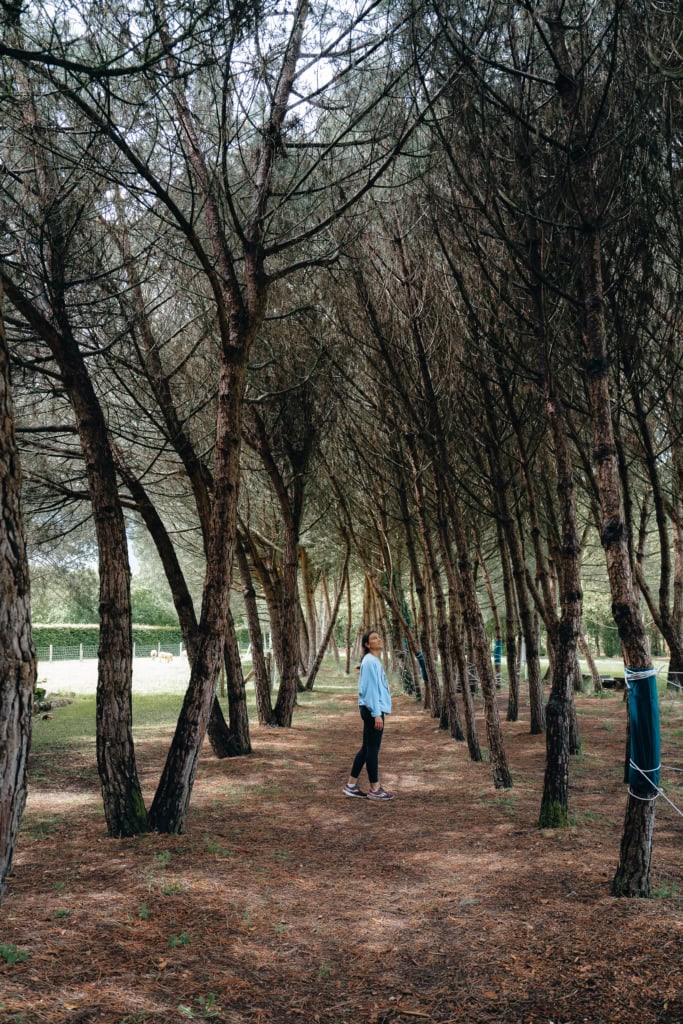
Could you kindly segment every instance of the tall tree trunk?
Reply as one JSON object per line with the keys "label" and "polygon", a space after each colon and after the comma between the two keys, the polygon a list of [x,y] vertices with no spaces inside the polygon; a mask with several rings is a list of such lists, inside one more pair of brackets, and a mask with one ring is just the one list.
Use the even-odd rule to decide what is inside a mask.
{"label": "tall tree trunk", "polygon": [[480,540],[478,533],[475,537],[475,544],[478,562],[480,567],[493,619],[494,647],[494,666],[497,688],[502,689],[502,631],[500,617],[497,604],[489,575],[484,558]]}
{"label": "tall tree trunk", "polygon": [[351,673],[351,646],[352,624],[352,612],[351,589],[350,574],[347,568],[346,580],[345,578],[347,605],[347,618],[345,640],[345,646],[346,650],[345,657],[345,675],[348,677]]}
{"label": "tall tree trunk", "polygon": [[[199,456],[184,424],[178,414],[174,395],[160,355],[161,349],[145,304],[144,291],[125,222],[125,214],[121,213],[112,237],[120,246],[124,262],[134,309],[134,328],[142,368],[165,423],[169,440],[185,468],[196,506],[206,557],[210,527],[212,479],[211,471]],[[171,589],[191,665],[194,649],[194,635],[197,624],[193,605],[169,537],[147,494],[124,463],[120,451],[116,456],[119,468],[141,509],[145,522],[158,550]],[[219,700],[215,697],[212,707],[208,736],[215,755],[220,758],[251,751],[247,723],[246,736],[231,733],[223,715]],[[192,624],[185,622],[188,603],[191,607]],[[192,641],[185,635],[190,628],[192,632]],[[244,732],[244,722],[240,723],[240,732]],[[224,649],[229,651],[231,640]]]}
{"label": "tall tree trunk", "polygon": [[[330,597],[327,575],[323,572],[322,579],[322,587],[326,613],[328,623],[333,617],[332,604]],[[340,661],[340,656],[338,647],[335,636],[335,629],[333,628],[329,638],[329,644],[331,647],[336,664],[339,665]],[[344,587],[346,576],[341,581],[341,586]],[[337,595],[335,595],[335,605],[337,602]],[[336,619],[336,614],[334,617]]]}
{"label": "tall tree trunk", "polygon": [[[126,484],[134,500],[157,550],[170,588],[188,656],[191,667],[196,653],[197,623],[194,604],[173,544],[164,524],[143,485],[127,464],[121,451],[116,445],[111,447],[119,474]],[[242,712],[231,712],[231,719],[237,721],[236,731],[232,731],[225,720],[218,697],[214,697],[208,731],[208,735],[214,754],[220,758],[250,753],[248,722],[243,720],[242,714],[246,714],[246,704]],[[231,616],[228,629],[233,631],[233,639],[226,639],[225,652],[229,651],[233,643],[237,643]],[[231,696],[228,690],[229,699],[235,700],[235,694]]]}
{"label": "tall tree trunk", "polygon": [[580,651],[587,663],[591,676],[593,682],[594,692],[598,693],[602,691],[602,684],[597,666],[590,650],[587,639],[581,630],[578,637],[578,645]]}
{"label": "tall tree trunk", "polygon": [[453,582],[449,579],[449,599],[450,633],[451,637],[454,641],[453,654],[456,670],[454,679],[456,690],[460,689],[463,703],[465,722],[465,733],[470,759],[475,762],[483,761],[477,731],[474,704],[467,674],[467,667],[459,627],[462,620],[462,613],[459,605],[458,596],[459,591],[454,575]]}
{"label": "tall tree trunk", "polygon": [[[581,84],[574,75],[565,38],[566,31],[559,8],[553,4],[546,15],[558,69],[557,90],[567,119],[569,143],[573,158],[573,194],[581,223],[577,238],[581,260],[584,313],[583,337],[587,356],[587,383],[591,406],[594,448],[593,455],[601,505],[601,540],[605,553],[612,600],[612,611],[629,667],[636,671],[652,669],[646,634],[633,582],[627,533],[622,502],[617,452],[615,444],[609,386],[609,364],[604,315],[600,225],[593,175],[593,154],[585,131]],[[649,896],[653,840],[655,798],[642,799],[629,791],[619,861],[612,884],[612,895]],[[657,715],[656,705],[650,710],[653,717]]]}
{"label": "tall tree trunk", "polygon": [[311,669],[317,652],[319,638],[319,624],[315,606],[314,590],[312,585],[310,567],[308,555],[304,547],[300,546],[299,551],[301,570],[301,580],[306,611],[307,648],[302,647],[303,662],[308,673]]}
{"label": "tall tree trunk", "polygon": [[325,636],[321,639],[320,646],[308,677],[305,688],[310,692],[313,688],[316,676],[333,633],[344,588],[344,582],[348,569],[350,554],[350,544],[347,539],[346,551],[340,584],[337,593],[334,606],[331,611],[327,629]]}
{"label": "tall tree trunk", "polygon": [[297,581],[298,559],[298,541],[297,530],[291,525],[285,524],[285,539],[282,572],[281,652],[280,681],[278,696],[270,724],[282,727],[291,727],[299,682],[299,615],[296,610],[300,610]]}
{"label": "tall tree trunk", "polygon": [[505,610],[506,646],[506,657],[508,680],[508,702],[506,719],[510,722],[518,721],[519,712],[519,699],[520,681],[517,657],[516,638],[518,626],[512,573],[506,541],[500,521],[496,519],[496,524],[503,579]]}
{"label": "tall tree trunk", "polygon": [[218,699],[215,697],[207,729],[207,735],[214,751],[221,757],[234,757],[248,755],[252,751],[250,739],[246,698],[246,689],[242,669],[236,632],[231,613],[228,609],[228,619],[224,649],[224,660],[227,678],[227,691],[229,715],[229,722],[226,727]]}
{"label": "tall tree trunk", "polygon": [[26,771],[31,738],[33,696],[36,680],[36,658],[31,631],[29,579],[23,528],[21,497],[21,472],[16,442],[9,364],[3,313],[3,289],[0,281],[0,644],[0,903],[11,870],[16,840],[26,800]]}
{"label": "tall tree trunk", "polygon": [[261,582],[269,617],[271,636],[271,644],[276,666],[279,672],[282,661],[282,629],[281,612],[282,602],[281,583],[275,566],[273,557],[268,565],[257,549],[256,543],[248,528],[241,522],[241,532],[246,546],[251,556],[252,563]]}
{"label": "tall tree trunk", "polygon": [[424,660],[427,677],[425,688],[425,709],[431,701],[429,697],[434,689],[438,692],[438,678],[434,648],[431,609],[421,565],[418,560],[413,529],[413,522],[409,510],[405,483],[402,479],[398,481],[397,492],[403,529],[419,610],[419,628],[417,621],[415,630],[419,635],[421,652]]}
{"label": "tall tree trunk", "polygon": [[213,497],[201,615],[198,626],[196,655],[179,720],[150,812],[150,825],[159,832],[176,833],[183,832],[202,742],[208,725],[224,648],[229,613],[229,583],[235,546],[242,411],[247,345],[239,359],[236,352],[223,359],[218,387]]}
{"label": "tall tree trunk", "polygon": [[238,533],[236,551],[242,584],[242,595],[246,613],[251,649],[258,722],[263,725],[271,723],[272,709],[270,689],[270,681],[265,658],[262,632],[259,619],[254,585],[245,550],[241,538]]}
{"label": "tall tree trunk", "polygon": [[[509,508],[505,483],[495,449],[491,446],[489,453],[494,498],[498,508],[498,516],[504,535],[511,564],[521,628],[525,645],[528,673],[530,716],[530,731],[531,735],[542,734],[545,730],[545,714],[543,706],[543,686],[541,676],[537,638],[526,580],[526,572],[523,553],[514,521]],[[495,425],[492,425],[492,438],[496,437]]]}

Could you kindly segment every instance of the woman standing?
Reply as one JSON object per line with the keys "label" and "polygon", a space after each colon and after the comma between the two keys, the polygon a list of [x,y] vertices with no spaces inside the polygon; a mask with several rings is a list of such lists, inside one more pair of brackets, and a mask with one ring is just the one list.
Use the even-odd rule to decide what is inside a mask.
{"label": "woman standing", "polygon": [[[384,646],[381,637],[373,630],[363,635],[362,641],[363,655],[360,668],[358,702],[363,724],[363,744],[354,759],[350,776],[343,790],[345,796],[365,798],[372,800],[392,800],[395,794],[384,789],[379,782],[379,752],[383,735],[385,714],[390,714],[392,706],[388,682],[379,656]],[[358,779],[365,764],[371,786],[367,794],[358,787]]]}

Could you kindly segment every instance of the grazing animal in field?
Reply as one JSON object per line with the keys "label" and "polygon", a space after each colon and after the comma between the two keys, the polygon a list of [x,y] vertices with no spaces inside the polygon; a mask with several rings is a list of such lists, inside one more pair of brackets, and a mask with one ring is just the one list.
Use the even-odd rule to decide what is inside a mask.
{"label": "grazing animal in field", "polygon": [[150,656],[152,659],[156,659],[158,655],[158,653],[155,649],[150,652]]}
{"label": "grazing animal in field", "polygon": [[159,654],[159,660],[169,663],[173,661],[173,655],[169,652],[160,651]]}

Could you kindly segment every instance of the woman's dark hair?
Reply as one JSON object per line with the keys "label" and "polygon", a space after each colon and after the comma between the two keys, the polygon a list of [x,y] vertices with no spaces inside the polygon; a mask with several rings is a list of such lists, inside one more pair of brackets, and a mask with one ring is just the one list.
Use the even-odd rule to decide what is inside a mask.
{"label": "woman's dark hair", "polygon": [[362,650],[361,659],[365,654],[369,653],[368,642],[371,635],[377,631],[375,629],[371,629],[362,635]]}

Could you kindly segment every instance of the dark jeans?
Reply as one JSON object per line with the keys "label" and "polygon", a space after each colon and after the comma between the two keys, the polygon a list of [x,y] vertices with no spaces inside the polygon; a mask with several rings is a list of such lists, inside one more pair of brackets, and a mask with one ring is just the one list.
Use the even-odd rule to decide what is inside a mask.
{"label": "dark jeans", "polygon": [[[368,777],[371,785],[377,784],[379,777],[378,762],[380,748],[384,730],[377,730],[374,724],[375,720],[369,708],[361,705],[359,709],[363,722],[363,744],[354,759],[351,771],[351,776],[357,779],[365,764],[367,768]],[[381,717],[384,721],[384,713]]]}

